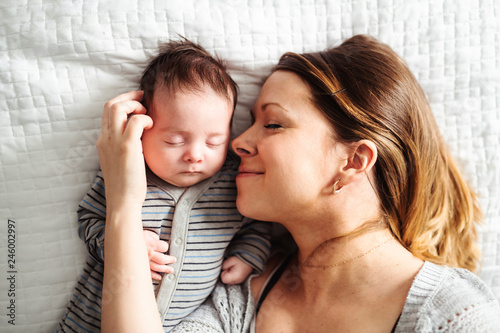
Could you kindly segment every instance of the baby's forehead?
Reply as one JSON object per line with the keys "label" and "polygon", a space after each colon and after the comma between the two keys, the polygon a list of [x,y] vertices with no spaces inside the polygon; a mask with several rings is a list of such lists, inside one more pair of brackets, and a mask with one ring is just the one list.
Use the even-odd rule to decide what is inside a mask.
{"label": "baby's forehead", "polygon": [[170,132],[199,132],[200,135],[204,133],[225,133],[230,129],[234,110],[233,105],[229,102],[225,96],[221,96],[213,91],[199,90],[191,91],[167,89],[156,93],[152,104],[148,114],[152,119],[155,127],[164,129]]}
{"label": "baby's forehead", "polygon": [[213,94],[217,96],[221,99],[233,105],[236,98],[228,85],[226,91],[220,91],[219,89],[215,89],[211,84],[201,81],[197,81],[195,82],[175,82],[172,84],[168,85],[165,83],[159,82],[157,83],[153,92],[153,98],[158,94],[169,94],[174,97],[177,94],[196,94],[200,95],[207,94]]}
{"label": "baby's forehead", "polygon": [[[209,87],[201,88],[168,88],[164,87],[155,89],[152,100],[148,109],[148,115],[154,119],[160,115],[175,113],[177,117],[183,117],[185,108],[189,108],[196,111],[201,115],[211,112],[216,108],[222,110],[226,110],[231,117],[234,112],[234,107],[232,99],[217,92]],[[197,105],[193,107],[192,100],[199,101]],[[186,117],[191,117],[192,115],[185,114]]]}

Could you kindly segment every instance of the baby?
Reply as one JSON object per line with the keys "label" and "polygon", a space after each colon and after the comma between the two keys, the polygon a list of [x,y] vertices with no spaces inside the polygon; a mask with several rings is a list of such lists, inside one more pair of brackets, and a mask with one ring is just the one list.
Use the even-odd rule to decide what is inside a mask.
{"label": "baby", "polygon": [[[236,208],[236,189],[235,180],[239,162],[233,153],[228,152],[232,118],[237,96],[237,87],[220,61],[215,59],[202,47],[186,40],[170,42],[162,48],[160,54],[150,62],[141,79],[141,88],[144,92],[143,103],[153,121],[153,127],[145,131],[142,138],[143,152],[147,168],[147,194],[142,210],[142,218],[158,308],[167,332],[199,306],[210,294],[219,276],[225,284],[241,283],[253,270],[261,272],[269,254],[270,244],[270,225],[264,222],[252,221],[242,216]],[[91,189],[81,202],[79,210],[79,235],[85,242],[90,255],[59,329],[63,332],[68,326],[77,331],[99,331],[100,325],[101,296],[104,252],[105,200],[104,183],[100,171]]]}

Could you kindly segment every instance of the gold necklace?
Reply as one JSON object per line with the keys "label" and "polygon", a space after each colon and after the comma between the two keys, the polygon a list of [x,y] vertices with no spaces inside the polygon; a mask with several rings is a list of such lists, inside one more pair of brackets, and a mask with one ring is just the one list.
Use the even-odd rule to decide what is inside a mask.
{"label": "gold necklace", "polygon": [[324,269],[338,266],[352,262],[365,256],[373,252],[374,251],[390,242],[390,241],[395,238],[391,237],[382,243],[365,252],[360,255],[354,257],[335,264],[329,265],[314,265],[308,264],[308,262],[311,258],[311,256],[305,260],[303,264],[301,266],[305,267],[320,268],[324,268]]}

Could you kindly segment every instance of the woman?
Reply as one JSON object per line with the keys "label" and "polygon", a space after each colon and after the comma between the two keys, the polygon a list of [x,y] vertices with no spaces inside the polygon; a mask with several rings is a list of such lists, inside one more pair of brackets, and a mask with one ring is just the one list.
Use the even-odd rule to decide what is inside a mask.
{"label": "woman", "polygon": [[[212,301],[191,316],[176,331],[201,326],[203,331],[226,329],[234,324],[244,331],[251,323],[257,332],[389,331],[494,331],[500,328],[498,302],[482,282],[469,271],[449,268],[437,264],[476,269],[478,258],[475,225],[480,221],[480,213],[474,193],[463,179],[444,145],[423,92],[403,61],[387,46],[367,36],[355,36],[338,47],[324,52],[307,54],[285,54],[264,85],[252,112],[254,122],[251,128],[233,141],[233,148],[241,158],[237,204],[242,214],[257,219],[278,222],[289,230],[298,248],[288,256],[272,258],[264,274],[249,280],[251,293],[247,301],[241,301],[247,296],[246,289],[216,289]],[[119,309],[119,302],[107,310],[117,316],[133,309]],[[117,264],[121,256],[114,253],[109,260]],[[128,179],[134,170],[115,175]],[[136,264],[147,263],[143,253]],[[121,116],[121,126],[115,126],[122,131],[126,118]],[[238,302],[246,307],[242,311],[233,306]],[[126,211],[122,204],[117,204],[117,210]],[[141,200],[132,194],[134,205]],[[128,198],[127,192],[116,197]],[[147,127],[147,121],[141,122],[141,127]],[[254,297],[257,309],[254,316]]]}

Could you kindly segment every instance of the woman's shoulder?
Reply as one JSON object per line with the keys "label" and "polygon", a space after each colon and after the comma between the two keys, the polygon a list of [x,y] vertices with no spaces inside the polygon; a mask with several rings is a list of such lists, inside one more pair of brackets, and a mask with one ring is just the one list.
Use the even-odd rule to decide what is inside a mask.
{"label": "woman's shoulder", "polygon": [[479,277],[468,270],[437,265],[426,261],[415,278],[408,294],[398,327],[401,329],[406,328],[418,331],[430,330],[435,331],[457,331],[480,330],[486,332],[494,330],[500,330],[500,307],[498,301],[491,291]]}
{"label": "woman's shoulder", "polygon": [[[484,302],[497,301],[493,293],[479,277],[475,274],[466,269],[460,268],[455,268],[439,265],[429,262],[425,262],[418,274],[412,286],[413,289],[429,288],[434,291],[433,298],[453,299],[458,304],[465,302]],[[469,296],[465,298],[462,296]]]}

